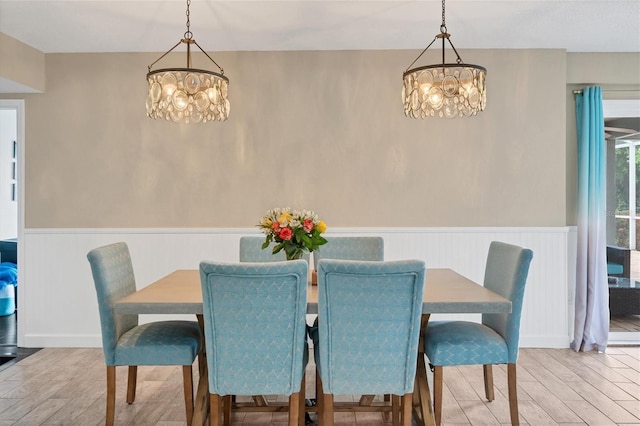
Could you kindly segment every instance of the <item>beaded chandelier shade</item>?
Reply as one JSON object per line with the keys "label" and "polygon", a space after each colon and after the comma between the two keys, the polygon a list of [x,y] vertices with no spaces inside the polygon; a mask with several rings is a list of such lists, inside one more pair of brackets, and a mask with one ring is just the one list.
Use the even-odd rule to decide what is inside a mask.
{"label": "beaded chandelier shade", "polygon": [[[204,51],[192,37],[189,18],[191,0],[187,0],[186,21],[187,30],[181,40],[148,67],[147,81],[148,85],[148,93],[146,103],[147,115],[152,118],[160,118],[175,122],[192,123],[203,123],[216,120],[223,121],[227,119],[230,111],[230,104],[227,97],[229,80],[224,74],[224,70]],[[182,43],[187,45],[187,68],[165,68],[152,71],[151,67]],[[198,47],[218,68],[220,73],[191,67],[191,44]]]}
{"label": "beaded chandelier shade", "polygon": [[[409,66],[403,74],[403,80],[402,97],[405,116],[414,118],[441,117],[449,118],[474,116],[480,111],[484,110],[486,105],[486,69],[481,66],[463,63],[448,34],[445,22],[445,0],[442,0],[442,23],[440,29],[440,33],[435,36],[433,40]],[[422,66],[410,69],[437,39],[442,39],[442,63],[433,65]],[[457,56],[456,63],[445,63],[445,39],[449,44]]]}

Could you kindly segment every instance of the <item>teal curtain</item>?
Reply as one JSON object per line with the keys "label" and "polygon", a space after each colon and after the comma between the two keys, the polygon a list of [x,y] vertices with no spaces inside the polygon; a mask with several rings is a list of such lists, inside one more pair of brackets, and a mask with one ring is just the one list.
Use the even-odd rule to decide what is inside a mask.
{"label": "teal curtain", "polygon": [[602,102],[602,91],[600,87],[588,87],[575,95],[578,145],[578,215],[577,244],[577,272],[576,276],[574,338],[571,347],[577,351],[597,350],[604,353],[607,345],[609,330],[609,298],[606,265],[606,146],[604,136],[604,122]]}

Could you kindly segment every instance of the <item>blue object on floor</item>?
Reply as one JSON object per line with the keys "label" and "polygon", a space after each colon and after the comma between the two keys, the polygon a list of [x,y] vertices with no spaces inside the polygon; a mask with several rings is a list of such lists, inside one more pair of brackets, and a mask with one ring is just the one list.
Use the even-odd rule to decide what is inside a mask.
{"label": "blue object on floor", "polygon": [[15,303],[15,290],[13,285],[0,280],[0,316],[5,316],[10,315],[14,313],[16,308]]}
{"label": "blue object on floor", "polygon": [[15,287],[17,284],[17,264],[10,262],[0,263],[0,316],[5,316],[13,314],[16,308],[15,299]]}
{"label": "blue object on floor", "polygon": [[16,285],[18,277],[17,266],[15,263],[9,262],[2,262],[0,265],[0,281],[10,284]]}

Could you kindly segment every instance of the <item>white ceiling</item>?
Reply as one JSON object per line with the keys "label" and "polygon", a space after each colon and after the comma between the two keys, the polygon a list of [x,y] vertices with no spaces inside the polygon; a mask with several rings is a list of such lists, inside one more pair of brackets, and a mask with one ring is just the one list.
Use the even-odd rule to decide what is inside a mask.
{"label": "white ceiling", "polygon": [[[423,49],[439,31],[441,20],[441,2],[437,0],[404,1],[400,0],[371,1],[355,0],[218,1],[192,0],[190,22],[194,39],[207,51],[389,49]],[[449,0],[446,4],[446,25],[456,49],[483,48],[540,48],[565,49],[570,52],[640,52],[640,0],[625,1],[523,0],[484,1],[480,0]],[[165,52],[181,39],[186,29],[186,0],[96,1],[92,0],[58,1],[14,1],[0,0],[0,31],[45,53],[68,52]]]}

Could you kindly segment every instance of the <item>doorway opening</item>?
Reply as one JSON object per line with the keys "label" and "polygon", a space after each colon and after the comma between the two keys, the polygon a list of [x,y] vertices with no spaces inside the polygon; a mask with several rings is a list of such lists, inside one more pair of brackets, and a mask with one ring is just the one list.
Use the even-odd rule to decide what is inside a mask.
{"label": "doorway opening", "polygon": [[22,201],[23,164],[22,160],[24,127],[24,100],[12,100],[0,99],[0,364],[6,364],[19,356],[18,331],[19,326],[17,305],[19,289],[20,275],[18,267],[19,263],[19,242],[23,232]]}
{"label": "doorway opening", "polygon": [[621,271],[609,271],[609,290],[610,324],[609,342],[615,344],[640,344],[640,156],[640,99],[630,100],[604,100],[603,105],[605,120],[605,135],[607,147],[607,257],[622,256],[614,260],[608,258],[608,263],[614,264],[622,259],[624,265]]}

